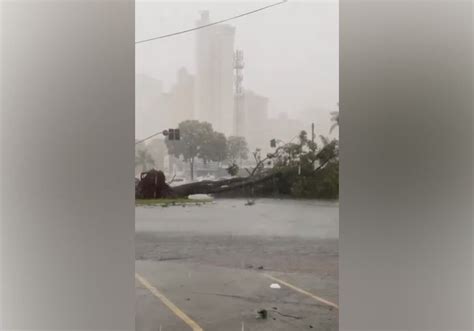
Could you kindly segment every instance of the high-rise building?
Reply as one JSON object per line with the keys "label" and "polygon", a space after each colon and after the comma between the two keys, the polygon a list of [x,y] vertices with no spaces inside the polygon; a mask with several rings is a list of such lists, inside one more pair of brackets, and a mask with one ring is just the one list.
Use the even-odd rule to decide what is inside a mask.
{"label": "high-rise building", "polygon": [[269,134],[267,131],[268,129],[268,98],[257,94],[250,90],[245,90],[244,95],[244,100],[245,128],[246,134],[245,136],[249,145],[252,150],[256,148],[262,148],[266,147]]}
{"label": "high-rise building", "polygon": [[277,117],[273,118],[269,118],[268,123],[269,131],[270,135],[269,138],[279,140],[287,143],[297,138],[301,130],[305,130],[310,134],[311,123],[304,123],[296,119],[289,117],[286,112],[282,112]]}
{"label": "high-rise building", "polygon": [[135,78],[135,131],[136,137],[141,138],[153,134],[161,129],[160,123],[167,122],[168,117],[166,112],[162,111],[163,107],[162,102],[163,85],[161,81],[143,74],[137,74]]}
{"label": "high-rise building", "polygon": [[170,93],[172,99],[171,104],[171,110],[176,123],[172,126],[176,128],[179,123],[185,120],[189,120],[194,119],[194,77],[184,68],[180,68],[177,74],[177,81]]}
{"label": "high-rise building", "polygon": [[[234,46],[235,28],[229,25],[220,24],[204,29],[197,30],[196,47],[195,113],[198,120],[210,122],[216,130],[228,135],[233,133],[234,119],[233,72],[233,64]],[[210,23],[209,11],[203,11],[200,18],[196,23],[197,27]]]}

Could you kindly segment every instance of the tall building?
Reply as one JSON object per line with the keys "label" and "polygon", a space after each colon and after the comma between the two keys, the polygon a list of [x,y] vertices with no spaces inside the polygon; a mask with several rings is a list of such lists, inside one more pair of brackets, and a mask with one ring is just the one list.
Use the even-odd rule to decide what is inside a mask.
{"label": "tall building", "polygon": [[[195,102],[196,119],[209,122],[213,125],[214,129],[228,135],[233,134],[234,118],[234,111],[233,106],[234,102],[233,89],[233,58],[234,50],[235,28],[229,25],[221,24],[204,29],[197,30],[196,47],[196,61]],[[203,11],[200,18],[196,23],[197,27],[210,23],[209,11]]]}
{"label": "tall building", "polygon": [[304,123],[296,119],[289,117],[286,112],[282,112],[275,118],[271,118],[268,120],[269,134],[270,134],[269,139],[277,139],[287,143],[291,141],[295,142],[295,140],[298,136],[301,130],[305,130],[309,133],[311,123]]}
{"label": "tall building", "polygon": [[172,97],[170,110],[174,113],[173,119],[175,120],[174,127],[177,127],[180,122],[186,120],[194,119],[194,77],[184,68],[180,68],[177,74],[177,81],[170,93],[171,99]]}
{"label": "tall building", "polygon": [[268,128],[268,98],[257,94],[250,90],[245,90],[244,95],[245,134],[249,147],[253,150],[256,148],[264,148],[268,143],[268,139],[269,133],[267,132]]}
{"label": "tall building", "polygon": [[163,87],[162,82],[149,76],[142,74],[137,74],[135,78],[135,131],[136,137],[141,138],[152,134],[162,129],[161,124],[167,121],[167,113],[163,111],[162,98]]}

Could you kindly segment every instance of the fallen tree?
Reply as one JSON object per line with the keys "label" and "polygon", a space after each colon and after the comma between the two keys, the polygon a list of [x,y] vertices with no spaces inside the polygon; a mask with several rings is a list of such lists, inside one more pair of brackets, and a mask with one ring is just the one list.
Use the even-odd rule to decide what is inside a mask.
{"label": "fallen tree", "polygon": [[271,172],[271,171],[257,175],[246,177],[237,177],[229,179],[214,181],[203,181],[190,183],[172,187],[167,184],[163,172],[155,169],[142,173],[139,180],[136,185],[136,198],[141,199],[177,198],[182,198],[194,194],[216,194],[235,190],[253,186],[271,180],[276,177],[278,177],[278,173]]}
{"label": "fallen tree", "polygon": [[163,172],[153,169],[152,170],[140,173],[140,179],[135,181],[135,197],[138,199],[159,199],[166,198],[177,197],[170,186],[166,183],[166,179]]}
{"label": "fallen tree", "polygon": [[[203,181],[190,183],[172,187],[167,183],[163,172],[155,169],[142,173],[136,184],[136,199],[184,198],[194,194],[208,194],[254,195],[265,196],[277,194],[276,195],[310,198],[326,198],[333,199],[338,197],[339,192],[338,171],[339,167],[338,154],[338,144],[336,140],[331,141],[321,136],[324,146],[318,150],[315,143],[307,139],[306,132],[301,131],[299,143],[289,143],[281,146],[265,157],[261,157],[258,149],[254,154],[256,165],[252,170],[246,169],[249,176],[213,181]],[[274,165],[271,169],[264,167],[271,159]]]}
{"label": "fallen tree", "polygon": [[212,181],[204,181],[180,185],[172,188],[173,192],[179,197],[187,196],[193,194],[216,194],[254,186],[261,183],[272,180],[276,176],[279,174],[270,172],[255,176],[243,177],[238,177],[226,180]]}

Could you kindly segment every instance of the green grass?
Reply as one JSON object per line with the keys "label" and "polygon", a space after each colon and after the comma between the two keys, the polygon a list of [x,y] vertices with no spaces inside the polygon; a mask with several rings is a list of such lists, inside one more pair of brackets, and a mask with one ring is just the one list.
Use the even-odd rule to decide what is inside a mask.
{"label": "green grass", "polygon": [[135,205],[138,206],[160,206],[164,207],[175,206],[181,206],[189,204],[199,205],[210,202],[213,200],[211,199],[197,200],[185,198],[178,198],[174,199],[136,199],[135,201]]}

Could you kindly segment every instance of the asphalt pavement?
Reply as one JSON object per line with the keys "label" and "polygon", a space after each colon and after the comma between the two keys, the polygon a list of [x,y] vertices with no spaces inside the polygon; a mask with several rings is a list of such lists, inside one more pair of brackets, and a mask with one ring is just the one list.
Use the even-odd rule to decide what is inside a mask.
{"label": "asphalt pavement", "polygon": [[226,330],[338,330],[338,207],[337,203],[264,199],[256,201],[254,205],[246,206],[246,200],[228,199],[200,206],[146,207],[136,207],[136,330],[164,331],[195,330],[217,331]]}

